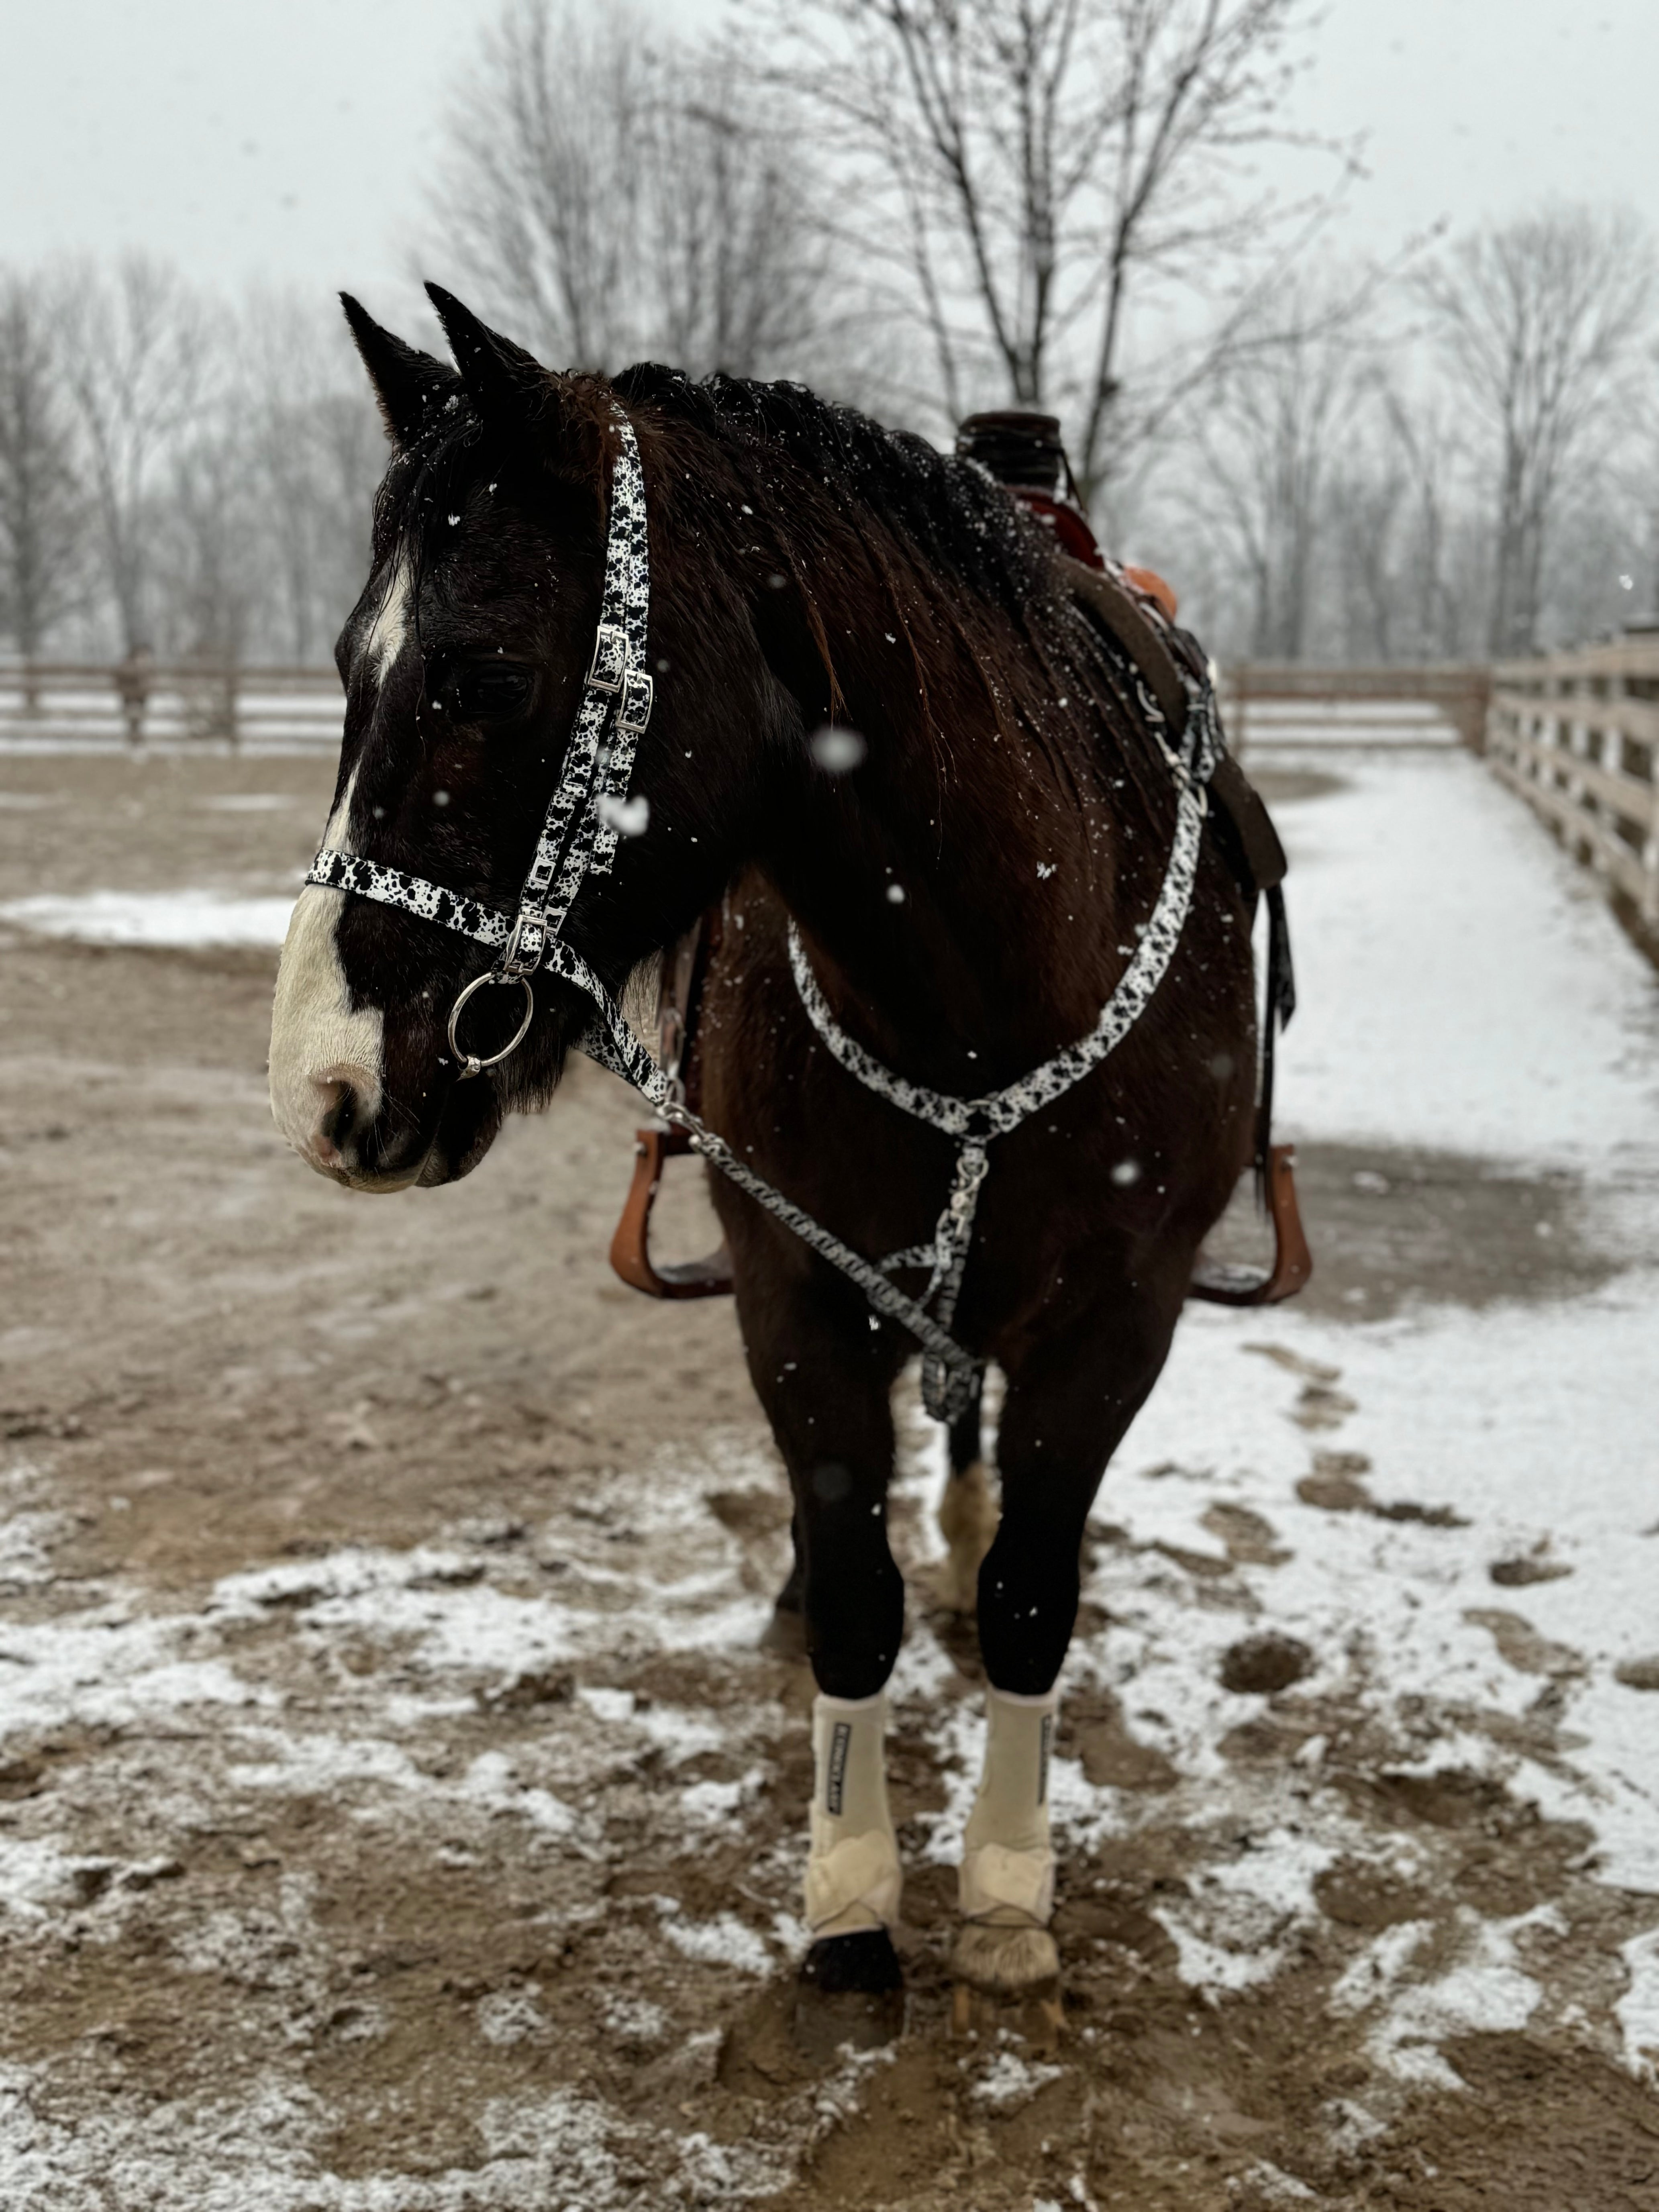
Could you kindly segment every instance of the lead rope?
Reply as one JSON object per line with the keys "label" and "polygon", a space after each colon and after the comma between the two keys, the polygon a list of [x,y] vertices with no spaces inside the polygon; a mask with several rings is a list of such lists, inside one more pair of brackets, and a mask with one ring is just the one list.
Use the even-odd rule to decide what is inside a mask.
{"label": "lead rope", "polygon": [[[638,742],[649,723],[655,690],[646,665],[649,601],[648,535],[644,482],[634,429],[619,405],[613,408],[619,447],[612,463],[600,621],[565,760],[514,915],[385,863],[329,848],[319,849],[304,882],[396,908],[468,937],[498,953],[495,963],[462,988],[451,1011],[447,1034],[465,1080],[508,1057],[527,1034],[536,1011],[530,977],[544,968],[590,999],[596,1017],[575,1042],[586,1055],[637,1089],[667,1121],[685,1130],[702,1158],[862,1290],[872,1310],[906,1328],[923,1347],[923,1400],[933,1418],[949,1423],[974,1400],[981,1365],[951,1334],[993,1137],[1008,1133],[1076,1083],[1113,1049],[1150,1000],[1171,959],[1189,906],[1205,806],[1201,756],[1179,757],[1163,739],[1163,718],[1152,706],[1152,723],[1182,789],[1171,856],[1158,900],[1133,956],[1091,1033],[1016,1083],[975,1100],[933,1092],[887,1070],[837,1025],[820,990],[792,919],[789,952],[797,986],[813,1026],[837,1060],[867,1087],[959,1140],[956,1172],[932,1242],[872,1264],[770,1185],[690,1110],[629,1025],[613,994],[562,937],[572,906],[586,878],[611,871]],[[465,1006],[483,988],[518,984],[527,1006],[517,1034],[500,1053],[483,1060],[462,1051],[457,1032]],[[925,1265],[931,1272],[921,1301],[911,1299],[888,1279],[893,1271]]]}

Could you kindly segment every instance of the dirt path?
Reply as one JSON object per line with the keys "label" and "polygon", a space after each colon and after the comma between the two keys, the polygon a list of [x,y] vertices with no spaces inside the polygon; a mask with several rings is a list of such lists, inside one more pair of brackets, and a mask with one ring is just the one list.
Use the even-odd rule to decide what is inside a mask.
{"label": "dirt path", "polygon": [[[1135,1448],[1102,1495],[1058,1770],[1069,2033],[1058,2051],[952,2044],[942,1961],[975,1740],[972,1641],[927,1607],[933,1474],[921,1424],[896,1515],[915,1599],[896,1693],[896,1802],[908,1863],[908,2032],[888,2051],[814,2070],[794,2051],[786,2019],[808,1761],[804,1680],[752,1650],[784,1559],[784,1505],[726,1304],[658,1310],[611,1279],[603,1256],[629,1170],[633,1104],[592,1070],[458,1188],[377,1204],[307,1176],[271,1132],[262,1072],[273,961],[263,953],[100,950],[0,928],[0,2176],[7,2206],[297,2212],[726,2204],[1228,2210],[1290,2204],[1632,2212],[1659,2203],[1659,2100],[1641,2071],[1659,1899],[1599,1859],[1571,1705],[1608,1671],[1530,1620],[1531,1585],[1565,1569],[1359,1449],[1385,1317],[1492,1307],[1548,1316],[1622,1280],[1623,1260],[1573,1188],[1448,1155],[1311,1146],[1304,1166],[1322,1275],[1295,1323],[1206,1316],[1223,1428],[1243,1404],[1273,1428],[1251,1468]],[[6,898],[104,888],[280,891],[307,854],[327,796],[321,762],[0,761],[0,884]],[[1389,1650],[1336,1627],[1344,1577],[1381,1573],[1415,1599],[1451,1587],[1492,1680],[1407,1686]]]}

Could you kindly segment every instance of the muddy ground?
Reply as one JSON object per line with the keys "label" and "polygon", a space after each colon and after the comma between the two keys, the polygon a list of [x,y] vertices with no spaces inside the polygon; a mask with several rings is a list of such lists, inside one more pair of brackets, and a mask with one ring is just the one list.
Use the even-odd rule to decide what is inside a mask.
{"label": "muddy ground", "polygon": [[[0,2201],[17,2208],[630,2207],[763,2200],[785,2207],[1100,2207],[1239,2212],[1276,2204],[1628,2212],[1659,2206],[1659,2100],[1619,2033],[1626,1945],[1659,1923],[1659,1899],[1598,1880],[1591,1832],[1433,1750],[1480,1714],[1383,1711],[1274,1650],[1269,1586],[1286,1541],[1273,1515],[1215,1498],[1203,1553],[1136,1547],[1103,1491],[1093,1544],[1121,1587],[1172,1578],[1196,1616],[1236,1615],[1237,1720],[1217,1741],[1227,1786],[1184,1774],[1086,1664],[1060,1742],[1075,1796],[1060,1881],[1068,2020],[1057,2050],[948,2037],[951,1877],[931,1854],[962,1796],[976,1668],[970,1636],[929,1607],[931,1478],[920,1440],[895,1513],[914,1595],[893,1771],[907,1859],[908,2032],[885,2052],[811,2063],[790,2032],[810,1686],[752,1646],[784,1562],[785,1506],[726,1302],[656,1308],[610,1278],[604,1254],[628,1176],[635,1105],[609,1078],[583,1068],[544,1121],[514,1124],[471,1181],[386,1202],[346,1194],[302,1170],[271,1129],[263,1076],[272,956],[103,950],[0,931]],[[1616,1273],[1570,1179],[1522,1178],[1464,1158],[1308,1146],[1299,1169],[1319,1271],[1305,1308],[1344,1329],[1411,1306],[1573,1298]],[[0,882],[6,897],[102,887],[283,890],[311,851],[331,778],[321,759],[0,761]],[[1382,1511],[1341,1439],[1341,1373],[1302,1362],[1270,1317],[1240,1317],[1308,1436],[1309,1474],[1286,1511]],[[1233,1986],[1194,1969],[1191,1933],[1263,1838],[1317,1838],[1304,1905],[1253,1896],[1266,1973]],[[1416,1987],[1445,1990],[1494,1929],[1536,2003],[1424,2012],[1412,2037],[1381,2031],[1356,1983],[1410,1948]],[[1498,1648],[1538,1682],[1522,1734],[1541,1760],[1561,1758],[1559,1664],[1525,1642],[1524,1589],[1491,1593]],[[1091,1581],[1079,1647],[1108,1647],[1112,1597]]]}

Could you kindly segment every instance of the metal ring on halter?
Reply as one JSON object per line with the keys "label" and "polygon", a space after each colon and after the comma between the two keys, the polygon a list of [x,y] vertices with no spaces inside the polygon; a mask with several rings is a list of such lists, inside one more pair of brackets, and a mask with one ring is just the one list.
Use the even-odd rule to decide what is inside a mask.
{"label": "metal ring on halter", "polygon": [[[532,1027],[536,1012],[534,994],[528,976],[503,975],[493,970],[487,970],[464,987],[453,1004],[448,1021],[447,1037],[451,1050],[461,1065],[459,1080],[465,1080],[505,1060],[520,1047]],[[458,1040],[458,1026],[461,1014],[469,1000],[480,989],[489,985],[518,984],[525,993],[526,1010],[520,1026],[507,1044],[489,1058],[481,1059],[464,1052]]]}

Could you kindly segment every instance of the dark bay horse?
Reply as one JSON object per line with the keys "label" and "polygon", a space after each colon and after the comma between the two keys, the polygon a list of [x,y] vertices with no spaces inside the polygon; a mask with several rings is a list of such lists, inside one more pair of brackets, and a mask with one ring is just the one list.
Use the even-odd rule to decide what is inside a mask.
{"label": "dark bay horse", "polygon": [[[1053,540],[981,470],[790,386],[685,377],[646,366],[611,380],[553,374],[434,290],[459,368],[415,351],[347,305],[395,450],[375,507],[373,572],[337,649],[348,698],[325,876],[301,893],[282,959],[270,1051],[272,1103],[283,1135],[318,1170],[364,1190],[443,1184],[478,1164],[507,1112],[545,1106],[594,1006],[567,975],[538,967],[522,987],[534,1018],[513,1056],[466,1080],[448,1026],[456,996],[490,963],[471,937],[356,889],[342,854],[512,915],[591,690],[622,446],[637,453],[649,545],[649,706],[612,866],[584,880],[563,941],[611,994],[722,897],[726,918],[702,1017],[702,1113],[732,1154],[861,1255],[927,1244],[960,1158],[952,1138],[863,1086],[824,1046],[791,967],[790,925],[832,1018],[890,1071],[958,1100],[1013,1084],[1092,1030],[1133,965],[1172,865],[1182,782],[1111,641],[1078,609]],[[1206,830],[1168,965],[1111,1055],[992,1146],[951,1329],[1006,1378],[997,1450],[1002,1512],[976,1585],[989,1720],[983,1777],[965,1842],[957,1972],[980,1989],[1030,1992],[1056,1974],[1046,1780],[1058,1678],[1075,1619],[1084,1523],[1104,1468],[1163,1367],[1199,1249],[1251,1156],[1256,1042],[1249,899]],[[749,1366],[793,1484],[799,1597],[817,1690],[805,1983],[818,1991],[891,1990],[901,1874],[883,1775],[884,1691],[903,1631],[903,1589],[884,1525],[896,1439],[889,1398],[914,1338],[744,1190],[714,1176]],[[519,994],[486,989],[468,1010],[470,1050],[499,1049],[518,1023]]]}

